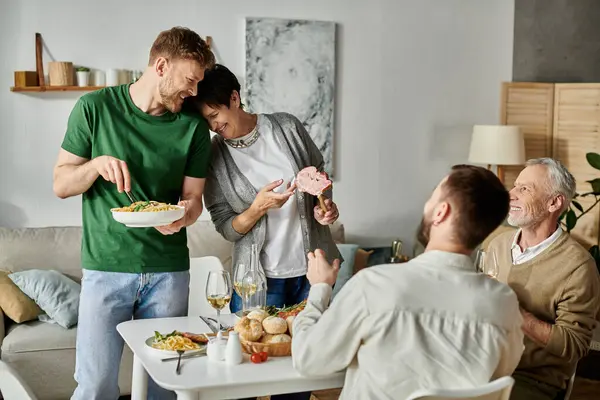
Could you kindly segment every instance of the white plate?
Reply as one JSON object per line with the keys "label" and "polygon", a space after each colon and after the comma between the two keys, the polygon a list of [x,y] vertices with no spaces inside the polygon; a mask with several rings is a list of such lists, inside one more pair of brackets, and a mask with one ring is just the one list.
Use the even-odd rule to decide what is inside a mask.
{"label": "white plate", "polygon": [[[178,353],[175,351],[167,350],[163,350],[152,347],[152,343],[154,342],[154,336],[152,336],[145,340],[146,347],[156,354],[162,356],[178,356]],[[197,349],[191,350],[187,350],[183,353],[185,354],[190,354],[205,350],[203,349],[206,347],[202,345]]]}
{"label": "white plate", "polygon": [[182,218],[185,212],[185,208],[180,206],[175,206],[176,210],[161,211],[155,212],[124,212],[111,210],[112,215],[115,220],[129,227],[135,227],[139,228],[144,227],[153,227],[167,225]]}

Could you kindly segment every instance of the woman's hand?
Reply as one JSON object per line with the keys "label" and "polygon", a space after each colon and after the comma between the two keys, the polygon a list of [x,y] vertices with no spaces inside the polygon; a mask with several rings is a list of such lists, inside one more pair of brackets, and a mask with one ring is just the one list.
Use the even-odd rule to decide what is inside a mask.
{"label": "woman's hand", "polygon": [[273,191],[282,184],[284,180],[277,180],[265,186],[260,190],[250,208],[252,208],[262,214],[266,213],[270,209],[281,208],[294,193],[296,188],[295,184],[287,187],[281,194]]}
{"label": "woman's hand", "polygon": [[317,221],[322,225],[328,225],[332,224],[337,220],[339,216],[339,212],[336,204],[330,199],[325,199],[324,203],[326,207],[327,211],[322,210],[319,204],[316,205],[314,209],[314,216]]}

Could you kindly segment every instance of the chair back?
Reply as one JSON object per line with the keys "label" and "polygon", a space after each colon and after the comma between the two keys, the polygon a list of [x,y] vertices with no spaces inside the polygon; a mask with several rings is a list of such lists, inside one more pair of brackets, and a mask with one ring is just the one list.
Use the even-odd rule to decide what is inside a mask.
{"label": "chair back", "polygon": [[468,389],[426,389],[420,390],[410,395],[408,400],[454,400],[458,399],[467,400],[509,400],[510,393],[514,384],[514,379],[508,375],[497,379],[482,386]]}
{"label": "chair back", "polygon": [[[205,256],[190,259],[190,291],[188,305],[188,316],[211,316],[216,318],[216,310],[212,308],[206,299],[206,285],[208,277],[210,271],[219,271],[225,269],[218,257],[210,256]],[[230,307],[228,305],[221,310],[221,314],[230,314]]]}
{"label": "chair back", "polygon": [[15,370],[8,364],[0,360],[0,392],[5,400],[37,400],[37,398],[29,387]]}

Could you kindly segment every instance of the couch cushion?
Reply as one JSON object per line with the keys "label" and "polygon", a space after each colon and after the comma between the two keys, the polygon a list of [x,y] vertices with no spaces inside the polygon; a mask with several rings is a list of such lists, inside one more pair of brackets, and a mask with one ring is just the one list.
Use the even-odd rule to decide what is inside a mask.
{"label": "couch cushion", "polygon": [[[52,270],[45,270],[33,269],[26,271],[22,271],[10,274],[9,277],[25,294],[35,301],[51,320],[65,328],[70,328],[76,325],[78,320],[79,297],[81,289],[80,285],[58,271]],[[39,320],[46,321],[42,315]]]}
{"label": "couch cushion", "polygon": [[33,321],[28,323],[18,324],[12,324],[8,329],[7,334],[2,344],[2,353],[8,352],[13,353],[32,352],[36,351],[53,350],[74,349],[76,342],[76,327],[69,329],[65,329],[56,324],[52,324],[39,321]]}
{"label": "couch cushion", "polygon": [[199,220],[186,229],[187,233],[190,258],[194,258],[208,256],[214,256],[220,259],[226,270],[231,270],[232,258],[232,252],[233,244],[225,239],[217,232],[213,223],[209,220]]}
{"label": "couch cushion", "polygon": [[0,228],[0,268],[7,269],[14,272],[32,269],[55,269],[79,281],[81,277],[80,251],[81,245],[81,227],[12,228]]}
{"label": "couch cushion", "polygon": [[15,322],[19,323],[34,320],[43,312],[34,301],[23,292],[9,277],[7,271],[0,271],[0,308],[6,316]]}

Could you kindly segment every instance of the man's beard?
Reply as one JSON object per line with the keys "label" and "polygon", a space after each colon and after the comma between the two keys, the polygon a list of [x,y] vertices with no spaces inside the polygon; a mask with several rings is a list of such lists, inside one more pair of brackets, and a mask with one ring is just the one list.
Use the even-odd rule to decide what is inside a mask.
{"label": "man's beard", "polygon": [[173,113],[176,113],[182,110],[181,109],[183,104],[183,99],[181,99],[179,92],[171,90],[172,86],[172,81],[167,78],[164,82],[159,84],[159,92],[163,106],[169,111]]}
{"label": "man's beard", "polygon": [[417,232],[417,240],[426,248],[428,244],[430,239],[430,233],[432,225],[431,221],[427,222],[425,216],[422,219]]}

